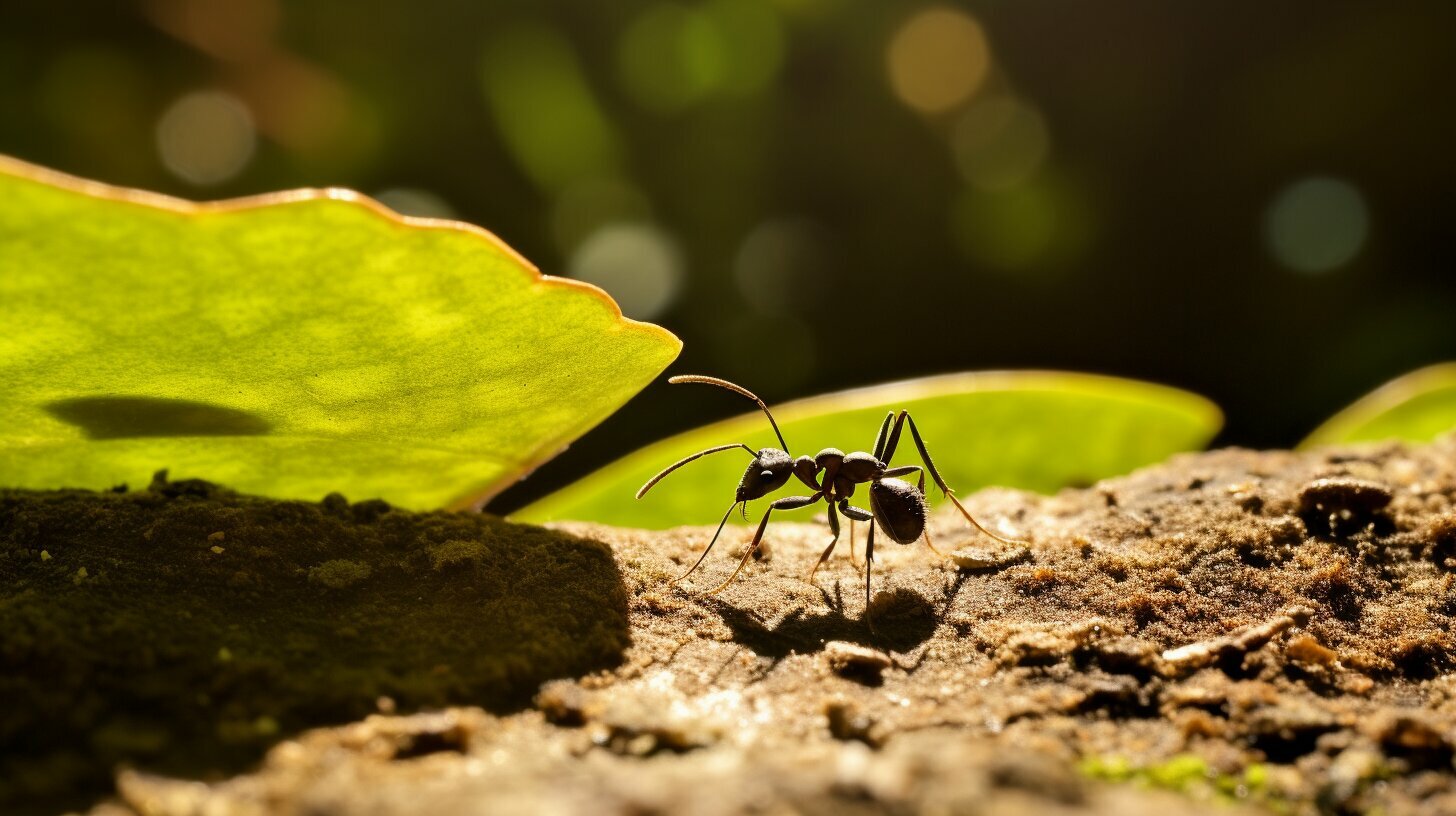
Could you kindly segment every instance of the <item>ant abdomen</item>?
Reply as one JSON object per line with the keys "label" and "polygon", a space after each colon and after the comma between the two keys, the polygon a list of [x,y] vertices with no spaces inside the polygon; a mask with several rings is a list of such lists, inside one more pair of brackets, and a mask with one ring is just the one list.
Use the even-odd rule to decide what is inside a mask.
{"label": "ant abdomen", "polygon": [[916,486],[897,478],[888,478],[875,481],[870,486],[870,500],[875,520],[886,534],[898,543],[905,544],[913,543],[923,534],[926,521],[926,507],[923,494]]}

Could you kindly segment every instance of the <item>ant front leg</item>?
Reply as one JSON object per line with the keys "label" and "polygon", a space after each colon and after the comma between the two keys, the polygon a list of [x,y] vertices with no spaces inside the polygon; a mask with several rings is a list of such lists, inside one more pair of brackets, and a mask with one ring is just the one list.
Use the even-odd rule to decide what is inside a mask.
{"label": "ant front leg", "polygon": [[720,585],[707,594],[715,594],[727,588],[741,571],[760,545],[770,517],[774,510],[796,509],[808,506],[820,500],[823,496],[823,492],[817,492],[811,496],[790,496],[781,498],[772,502],[766,511],[748,548],[737,567],[730,577]]}
{"label": "ant front leg", "polygon": [[[986,529],[961,504],[938,471],[914,422],[908,411],[902,410],[896,420],[890,434],[882,461],[887,461],[892,457],[899,440],[902,426],[908,423],[912,439],[925,466],[935,483],[952,502],[963,516],[977,529],[986,535],[1000,542],[1010,544],[1023,544],[1024,542],[1006,539]],[[892,471],[886,471],[887,475]]]}
{"label": "ant front leg", "polygon": [[675,585],[685,579],[695,571],[701,564],[720,536],[728,518],[736,507],[742,504],[746,506],[746,502],[740,502],[736,501],[728,509],[710,542],[690,569],[672,581],[671,584]]}

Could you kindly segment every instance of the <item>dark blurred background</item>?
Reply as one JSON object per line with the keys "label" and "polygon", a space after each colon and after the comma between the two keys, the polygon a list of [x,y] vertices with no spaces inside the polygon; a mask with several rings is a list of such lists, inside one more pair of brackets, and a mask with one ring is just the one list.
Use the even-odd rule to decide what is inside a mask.
{"label": "dark blurred background", "polygon": [[[352,186],[406,213],[460,218],[491,229],[549,273],[589,279],[615,295],[629,315],[663,324],[686,342],[675,371],[725,375],[773,401],[898,378],[966,369],[1037,367],[1078,369],[1162,381],[1211,396],[1229,415],[1220,443],[1286,447],[1347,401],[1398,373],[1456,356],[1453,177],[1456,171],[1456,2],[1279,2],[1275,3],[1064,2],[866,3],[847,0],[710,0],[586,3],[221,0],[7,0],[0,8],[0,152],[87,177],[205,200],[310,185]],[[504,511],[665,434],[746,409],[710,389],[670,389],[660,382],[492,507]]]}

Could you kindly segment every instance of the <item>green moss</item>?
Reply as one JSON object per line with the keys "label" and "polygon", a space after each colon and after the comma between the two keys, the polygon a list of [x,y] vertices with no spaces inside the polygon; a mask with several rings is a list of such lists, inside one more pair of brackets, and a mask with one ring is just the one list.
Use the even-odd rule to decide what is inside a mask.
{"label": "green moss", "polygon": [[332,559],[309,570],[309,580],[334,589],[343,589],[367,579],[372,571],[370,566],[363,562],[345,559]]}
{"label": "green moss", "polygon": [[1088,757],[1079,764],[1080,773],[1090,778],[1117,783],[1130,783],[1146,787],[1174,791],[1197,799],[1217,801],[1226,804],[1244,802],[1255,803],[1278,812],[1285,810],[1285,802],[1270,788],[1268,767],[1258,763],[1247,766],[1239,773],[1221,773],[1209,767],[1205,760],[1193,754],[1180,754],[1160,763],[1139,766],[1124,756]]}
{"label": "green moss", "polygon": [[[117,763],[188,776],[232,772],[256,760],[269,745],[306,727],[344,722],[372,713],[380,696],[393,699],[401,711],[463,703],[501,711],[524,705],[545,679],[580,675],[615,664],[628,642],[626,592],[610,549],[597,542],[478,514],[401,512],[379,502],[309,504],[237,496],[200,482],[161,482],[140,493],[0,491],[0,701],[0,813],[51,812],[84,806],[106,791]],[[206,545],[225,533],[223,553]],[[475,569],[441,568],[474,561]]]}
{"label": "green moss", "polygon": [[441,543],[428,545],[427,550],[434,569],[440,570],[448,566],[466,563],[480,563],[485,560],[489,550],[483,542],[475,540],[453,539]]}

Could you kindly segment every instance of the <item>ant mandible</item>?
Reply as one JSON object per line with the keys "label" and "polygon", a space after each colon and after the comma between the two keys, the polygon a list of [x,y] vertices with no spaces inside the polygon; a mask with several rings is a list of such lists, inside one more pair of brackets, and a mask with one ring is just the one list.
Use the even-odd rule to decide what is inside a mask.
{"label": "ant mandible", "polygon": [[[695,453],[667,467],[647,482],[635,495],[639,499],[671,472],[705,455],[741,448],[754,455],[736,490],[735,500],[724,515],[711,541],[692,567],[671,583],[678,583],[691,575],[706,558],[734,510],[741,506],[747,519],[747,502],[777,491],[795,476],[814,492],[808,496],[786,496],[770,503],[749,546],[732,575],[709,594],[720,592],[735,579],[760,545],[772,511],[803,508],[825,500],[832,538],[806,579],[811,584],[817,571],[833,552],[840,535],[839,515],[870,523],[866,543],[865,568],[866,611],[871,599],[871,575],[876,525],[898,544],[909,544],[924,536],[927,546],[937,554],[926,529],[927,509],[924,492],[926,470],[946,497],[977,530],[1002,543],[1021,544],[998,536],[983,527],[960,503],[937,470],[909,411],[889,412],[878,431],[873,453],[857,452],[847,454],[830,447],[811,458],[806,455],[792,458],[780,429],[764,401],[746,389],[720,378],[697,375],[671,376],[669,383],[703,383],[725,388],[753,400],[764,411],[782,447],[756,450],[743,443],[726,444]],[[924,465],[888,466],[906,424]],[[869,483],[870,511],[855,507],[848,502],[858,484]],[[919,473],[915,486],[899,477]]]}

